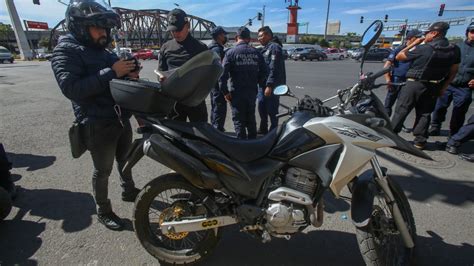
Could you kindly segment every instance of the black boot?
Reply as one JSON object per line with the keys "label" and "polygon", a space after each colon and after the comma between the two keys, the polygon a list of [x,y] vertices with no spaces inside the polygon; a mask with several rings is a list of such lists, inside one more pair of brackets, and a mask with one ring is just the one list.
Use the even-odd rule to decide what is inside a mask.
{"label": "black boot", "polygon": [[111,212],[110,213],[104,214],[98,214],[98,221],[103,224],[103,225],[109,229],[119,231],[123,229],[123,223],[121,219],[115,213]]}
{"label": "black boot", "polygon": [[122,194],[122,200],[128,202],[134,202],[137,196],[140,192],[140,190],[135,187],[131,187],[133,188],[128,188],[123,190],[121,196]]}
{"label": "black boot", "polygon": [[431,126],[428,131],[429,136],[440,136],[441,132],[440,133],[440,128],[435,126]]}

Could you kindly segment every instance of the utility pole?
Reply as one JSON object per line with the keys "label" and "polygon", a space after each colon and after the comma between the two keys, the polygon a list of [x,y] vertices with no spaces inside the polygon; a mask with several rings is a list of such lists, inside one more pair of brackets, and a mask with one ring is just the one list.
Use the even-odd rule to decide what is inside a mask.
{"label": "utility pole", "polygon": [[328,21],[330,6],[330,0],[328,0],[327,12],[326,21],[325,27],[324,40],[328,39],[327,38],[327,33]]}
{"label": "utility pole", "polygon": [[12,23],[12,27],[14,31],[17,42],[18,47],[20,52],[20,56],[22,60],[31,60],[32,58],[32,54],[31,49],[28,43],[27,37],[22,27],[22,25],[15,6],[13,0],[5,0],[8,12],[9,12],[10,18]]}
{"label": "utility pole", "polygon": [[263,10],[262,21],[261,25],[262,23],[262,27],[264,27],[265,15],[265,5],[263,5]]}

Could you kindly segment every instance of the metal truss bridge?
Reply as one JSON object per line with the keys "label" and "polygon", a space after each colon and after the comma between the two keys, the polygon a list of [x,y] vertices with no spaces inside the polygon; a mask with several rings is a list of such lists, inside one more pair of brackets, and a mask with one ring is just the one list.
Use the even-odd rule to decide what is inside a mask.
{"label": "metal truss bridge", "polygon": [[[167,25],[167,18],[168,10],[155,9],[135,10],[118,7],[112,8],[120,15],[122,24],[119,33],[120,46],[125,47],[125,46],[139,48],[156,46],[160,46],[171,37],[168,31],[166,31]],[[216,25],[211,21],[187,14],[187,17],[190,23],[190,34],[197,39],[211,39],[211,31]],[[53,47],[57,44],[58,37],[68,32],[65,24],[65,20],[61,20],[53,29],[50,36],[50,46]]]}

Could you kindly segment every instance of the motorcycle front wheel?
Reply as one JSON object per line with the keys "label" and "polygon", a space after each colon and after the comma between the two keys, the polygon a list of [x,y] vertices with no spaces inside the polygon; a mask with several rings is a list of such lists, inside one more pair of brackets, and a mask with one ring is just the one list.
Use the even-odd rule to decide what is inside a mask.
{"label": "motorcycle front wheel", "polygon": [[[378,266],[385,265],[410,265],[414,256],[414,248],[406,248],[393,218],[391,209],[382,189],[378,188],[378,194],[375,198],[371,220],[367,226],[361,227],[356,227],[356,233],[359,247],[366,265]],[[389,185],[395,198],[396,203],[400,210],[413,241],[416,241],[416,227],[411,208],[407,199],[403,191],[395,181],[387,177]]]}
{"label": "motorcycle front wheel", "polygon": [[197,263],[209,255],[215,249],[220,237],[220,232],[217,228],[193,232],[187,232],[163,234],[160,228],[162,223],[179,220],[183,218],[189,219],[193,217],[208,217],[212,216],[211,211],[203,204],[203,200],[209,195],[206,192],[190,184],[185,178],[180,175],[175,173],[171,173],[159,177],[153,180],[146,185],[139,194],[135,202],[134,217],[133,223],[136,235],[144,248],[152,255],[164,264],[180,265]]}

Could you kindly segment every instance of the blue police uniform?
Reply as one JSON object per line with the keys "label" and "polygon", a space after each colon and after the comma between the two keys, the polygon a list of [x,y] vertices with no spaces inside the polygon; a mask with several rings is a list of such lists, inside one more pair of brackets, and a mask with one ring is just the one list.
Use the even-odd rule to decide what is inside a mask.
{"label": "blue police uniform", "polygon": [[462,143],[469,141],[470,139],[474,139],[474,115],[471,115],[466,125],[462,126],[457,133],[451,136],[447,144],[449,146],[459,147]]}
{"label": "blue police uniform", "polygon": [[261,52],[268,67],[268,76],[266,80],[265,86],[260,87],[258,94],[258,109],[261,121],[259,127],[259,131],[265,135],[268,131],[268,117],[270,117],[270,130],[278,126],[278,118],[275,116],[278,114],[279,100],[279,96],[275,96],[272,92],[271,96],[265,97],[264,92],[266,87],[271,87],[272,89],[280,85],[286,84],[286,77],[285,62],[283,55],[282,47],[278,44],[274,42],[269,42],[262,50]]}
{"label": "blue police uniform", "polygon": [[[227,109],[227,104],[225,99],[219,87],[219,83],[216,83],[215,87],[212,90],[210,94],[211,98],[211,122],[212,126],[221,131],[224,131],[224,126],[226,117]],[[208,48],[216,53],[220,56],[222,61],[224,57],[224,47],[218,43],[214,40],[209,44]]]}
{"label": "blue police uniform", "polygon": [[472,101],[472,89],[468,87],[468,82],[472,79],[474,79],[474,45],[466,41],[458,44],[461,52],[461,62],[457,73],[455,77],[448,88],[441,97],[438,98],[434,112],[432,114],[432,121],[430,131],[430,135],[438,135],[443,121],[445,120],[448,106],[453,102],[453,107],[450,125],[450,134],[452,135],[456,134],[463,125],[466,114]]}
{"label": "blue police uniform", "polygon": [[[392,62],[393,68],[391,75],[391,83],[401,83],[406,81],[406,74],[410,66],[410,62],[404,61],[399,61],[395,59],[397,54],[407,46],[404,45],[397,48],[390,53],[387,59],[388,61]],[[388,91],[385,99],[384,106],[389,117],[391,116],[392,112],[392,108],[397,98],[399,93],[402,86],[392,86]]]}
{"label": "blue police uniform", "polygon": [[249,139],[256,138],[255,102],[258,88],[258,84],[263,85],[267,74],[267,67],[261,54],[254,48],[250,46],[245,42],[239,42],[237,45],[226,52],[223,62],[224,72],[221,78],[221,90],[224,95],[228,94],[227,82],[230,76],[231,82],[231,86],[230,93],[232,97],[231,103],[232,113],[232,117],[236,134],[239,139]]}

